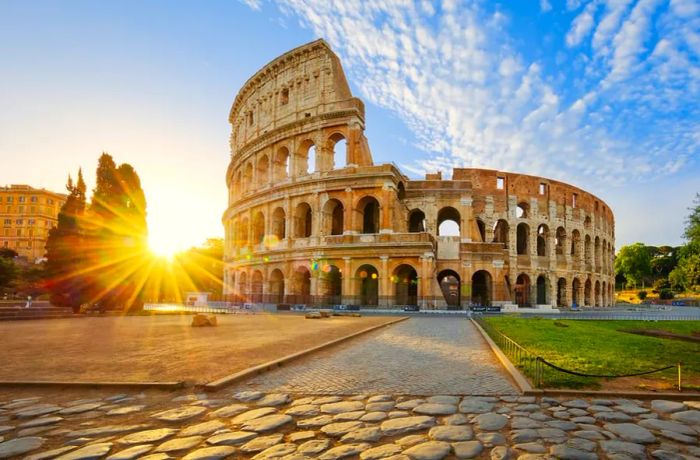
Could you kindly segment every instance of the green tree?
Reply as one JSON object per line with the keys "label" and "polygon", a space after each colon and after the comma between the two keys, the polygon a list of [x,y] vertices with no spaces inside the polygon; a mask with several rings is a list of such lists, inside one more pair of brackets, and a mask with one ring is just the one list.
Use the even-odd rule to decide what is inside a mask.
{"label": "green tree", "polygon": [[82,225],[85,213],[86,203],[85,193],[86,189],[81,170],[79,170],[77,184],[74,185],[69,175],[66,188],[70,192],[58,215],[57,225],[49,231],[48,239],[46,245],[46,266],[45,270],[46,280],[45,286],[49,292],[51,303],[57,306],[70,307],[77,312],[84,299],[85,279],[83,274],[85,263],[84,255],[85,241]]}
{"label": "green tree", "polygon": [[646,278],[651,275],[651,256],[647,247],[640,243],[634,243],[634,244],[622,247],[619,252],[615,260],[615,271],[625,276],[628,286],[636,285],[640,283],[643,285]]}
{"label": "green tree", "polygon": [[146,201],[138,175],[131,165],[123,164],[118,167],[110,155],[104,152],[99,159],[96,174],[96,182],[90,207],[87,232],[89,237],[88,251],[89,265],[89,301],[105,308],[126,310],[140,306],[141,292],[147,277],[150,260],[147,251]]}
{"label": "green tree", "polygon": [[684,238],[689,242],[679,249],[678,262],[676,268],[669,274],[669,279],[674,289],[681,291],[684,290],[700,290],[700,194],[696,194],[694,201],[694,207],[690,208],[690,214],[687,219],[684,234]]}

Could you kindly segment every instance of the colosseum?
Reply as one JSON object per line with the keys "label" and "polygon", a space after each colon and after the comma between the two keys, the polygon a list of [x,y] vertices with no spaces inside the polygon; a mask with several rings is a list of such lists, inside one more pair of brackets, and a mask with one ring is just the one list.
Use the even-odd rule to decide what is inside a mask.
{"label": "colosseum", "polygon": [[291,50],[270,62],[248,80],[237,95],[229,114],[231,159],[227,172],[228,206],[224,214],[225,240],[224,295],[231,300],[270,304],[302,304],[318,306],[341,304],[380,308],[411,305],[426,309],[464,309],[475,306],[498,306],[505,310],[581,306],[609,306],[614,300],[614,216],[604,201],[579,188],[547,178],[487,169],[455,168],[447,181],[438,171],[418,180],[410,179],[393,163],[375,165],[365,133],[364,103],[352,95],[339,59],[322,39]]}

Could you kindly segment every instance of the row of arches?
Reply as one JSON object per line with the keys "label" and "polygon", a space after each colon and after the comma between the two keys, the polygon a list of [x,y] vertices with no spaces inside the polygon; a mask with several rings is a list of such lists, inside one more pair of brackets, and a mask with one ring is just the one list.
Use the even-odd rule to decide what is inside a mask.
{"label": "row of arches", "polygon": [[[314,236],[314,213],[310,203],[302,202],[296,205],[292,213],[289,217],[282,206],[277,206],[268,218],[262,210],[254,212],[251,219],[247,216],[231,221],[228,229],[230,236],[229,240],[235,245],[244,247],[253,244],[272,243],[289,237],[298,238],[306,238]],[[321,216],[321,224],[318,230],[322,235],[341,235],[349,230],[357,233],[370,234],[380,233],[380,208],[379,201],[374,197],[369,195],[360,199],[357,203],[354,210],[356,212],[355,227],[351,229],[346,217],[347,211],[341,201],[337,199],[330,199],[324,204]]]}
{"label": "row of arches", "polygon": [[271,154],[263,153],[241,165],[238,170],[231,185],[231,192],[234,196],[242,194],[291,177],[299,177],[319,171],[346,168],[348,153],[346,137],[341,132],[334,132],[317,146],[314,140],[308,138],[301,141],[295,150],[290,150],[289,146],[285,145],[277,146]]}

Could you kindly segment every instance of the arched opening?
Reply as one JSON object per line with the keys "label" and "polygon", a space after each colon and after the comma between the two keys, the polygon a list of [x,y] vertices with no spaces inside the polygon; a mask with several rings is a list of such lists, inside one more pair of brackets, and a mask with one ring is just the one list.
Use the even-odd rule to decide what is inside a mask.
{"label": "arched opening", "polygon": [[270,286],[269,303],[284,303],[284,288],[285,280],[282,271],[278,269],[274,269],[270,274]]}
{"label": "arched opening", "polygon": [[538,226],[537,235],[537,255],[543,257],[548,256],[549,248],[549,230],[547,226],[542,224]]}
{"label": "arched opening", "polygon": [[310,174],[315,171],[315,163],[316,149],[313,141],[307,139],[301,143],[295,157],[295,163],[294,168],[297,176],[302,176]]}
{"label": "arched opening", "polygon": [[418,293],[418,278],[416,270],[411,266],[407,264],[402,264],[395,269],[392,277],[392,281],[394,284],[394,289],[395,303],[398,305],[417,305]]}
{"label": "arched opening", "polygon": [[544,275],[539,275],[536,281],[537,295],[537,304],[542,305],[547,304],[547,280]]}
{"label": "arched opening", "polygon": [[508,242],[509,226],[507,221],[503,219],[499,219],[496,223],[494,227],[494,236],[493,243],[500,243],[504,245],[504,249],[508,247]]}
{"label": "arched opening", "polygon": [[329,199],[324,206],[324,218],[325,222],[324,227],[327,233],[331,235],[342,235],[344,230],[344,208],[342,202],[336,199]]}
{"label": "arched opening", "polygon": [[571,249],[570,254],[576,259],[580,257],[581,251],[581,241],[580,232],[577,230],[573,230],[571,240]]}
{"label": "arched opening", "polygon": [[307,267],[298,267],[293,274],[292,283],[294,298],[292,303],[301,304],[311,304],[312,300],[310,295],[311,289],[310,290],[311,282],[311,275]]}
{"label": "arched opening", "polygon": [[328,305],[333,305],[342,303],[342,275],[341,271],[337,266],[329,264],[323,264],[321,267],[321,271],[319,277],[319,293],[323,296],[322,303]]}
{"label": "arched opening", "polygon": [[461,236],[460,227],[461,217],[458,211],[452,207],[446,207],[439,210],[437,218],[438,230],[438,236]]}
{"label": "arched opening", "polygon": [[516,247],[518,255],[525,255],[529,253],[529,226],[524,223],[520,223],[517,227],[517,242]]}
{"label": "arched opening", "polygon": [[378,272],[376,268],[368,264],[366,264],[359,267],[356,272],[356,279],[358,284],[359,300],[359,305],[378,305],[378,296],[379,288]]}
{"label": "arched opening", "polygon": [[525,202],[521,202],[517,204],[516,213],[516,217],[519,218],[529,218],[529,212],[530,208],[528,204]]}
{"label": "arched opening", "polygon": [[437,278],[445,301],[448,309],[459,309],[461,304],[460,291],[461,293],[461,281],[459,276],[455,271],[447,269],[449,270],[444,270],[439,273]]}
{"label": "arched opening", "polygon": [[581,284],[578,278],[574,278],[572,284],[572,306],[577,307],[581,305],[580,292],[581,288]]}
{"label": "arched opening", "polygon": [[529,276],[525,274],[521,274],[516,278],[515,293],[515,301],[517,305],[521,308],[530,306],[530,286],[531,284]]}
{"label": "arched opening", "polygon": [[426,232],[425,216],[424,212],[418,209],[413,209],[409,214],[409,225],[408,232]]}
{"label": "arched opening", "polygon": [[330,148],[332,152],[332,169],[341,169],[347,167],[347,142],[344,136],[339,133],[335,133],[329,138]]}
{"label": "arched opening", "polygon": [[240,298],[241,296],[242,301],[247,302],[249,293],[248,287],[247,276],[247,272],[241,271],[238,278],[238,291]]}
{"label": "arched opening", "polygon": [[589,235],[586,235],[585,238],[584,249],[584,253],[585,263],[589,266],[591,265],[592,261],[592,243],[591,239]]}
{"label": "arched opening", "polygon": [[366,196],[359,201],[357,208],[359,210],[361,217],[362,229],[361,233],[366,234],[370,234],[379,233],[380,221],[380,209],[378,201],[373,196]]}
{"label": "arched opening", "polygon": [[587,279],[584,285],[584,302],[586,306],[591,306],[592,304],[592,284],[590,279]]}
{"label": "arched opening", "polygon": [[312,232],[312,212],[309,204],[304,202],[297,205],[295,212],[294,221],[295,225],[294,236],[297,238],[307,238],[311,236]]}
{"label": "arched opening", "polygon": [[566,306],[566,288],[567,284],[565,278],[559,278],[557,284],[557,306],[562,307]]}
{"label": "arched opening", "polygon": [[471,301],[473,305],[486,306],[490,306],[492,299],[492,278],[489,272],[485,270],[479,270],[472,275],[472,292]]}
{"label": "arched opening", "polygon": [[276,239],[278,241],[284,239],[286,236],[286,215],[284,209],[281,207],[277,207],[273,212],[272,217],[271,228],[272,234]]}
{"label": "arched opening", "polygon": [[265,235],[265,221],[264,216],[262,212],[257,212],[254,217],[253,222],[253,244],[259,244],[263,243]]}
{"label": "arched opening", "polygon": [[289,169],[290,158],[289,151],[286,147],[280,147],[275,154],[273,162],[273,179],[277,181],[285,179],[288,177],[290,172]]}
{"label": "arched opening", "polygon": [[262,157],[258,159],[256,167],[256,177],[258,186],[263,186],[269,183],[269,160],[267,155],[263,155]]}
{"label": "arched opening", "polygon": [[263,278],[262,273],[257,269],[253,274],[251,280],[251,292],[250,301],[254,303],[262,303],[263,285]]}
{"label": "arched opening", "polygon": [[600,281],[597,280],[595,283],[595,291],[594,306],[600,306],[601,304],[601,286]]}
{"label": "arched opening", "polygon": [[558,227],[556,232],[555,241],[555,247],[556,255],[564,255],[566,246],[566,230],[562,227]]}

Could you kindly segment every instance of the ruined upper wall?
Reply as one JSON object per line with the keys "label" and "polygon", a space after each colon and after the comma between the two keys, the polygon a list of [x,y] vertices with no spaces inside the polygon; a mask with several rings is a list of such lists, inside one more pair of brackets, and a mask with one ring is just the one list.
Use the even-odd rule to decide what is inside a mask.
{"label": "ruined upper wall", "polygon": [[320,115],[345,110],[355,111],[364,125],[364,106],[360,100],[353,97],[339,60],[324,40],[318,40],[294,49],[273,60],[254,75],[246,82],[236,97],[229,115],[229,121],[232,125],[231,144],[232,154],[236,155],[244,146],[260,136],[271,132],[277,128]]}

